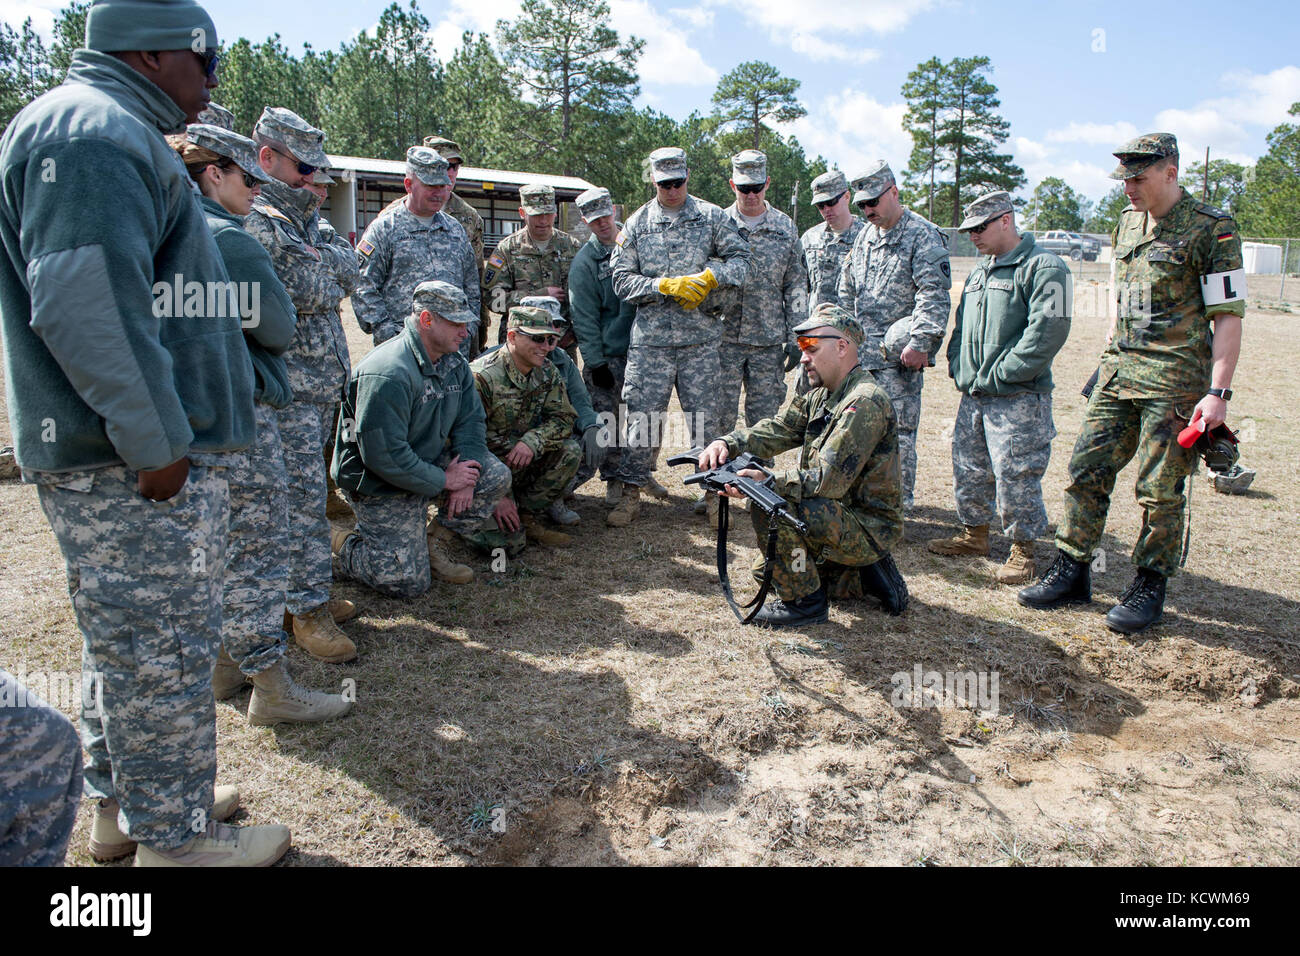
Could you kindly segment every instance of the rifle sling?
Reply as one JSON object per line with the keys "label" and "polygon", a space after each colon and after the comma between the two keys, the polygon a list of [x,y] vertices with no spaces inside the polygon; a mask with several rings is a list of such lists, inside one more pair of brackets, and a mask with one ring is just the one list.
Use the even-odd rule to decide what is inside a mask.
{"label": "rifle sling", "polygon": [[716,555],[719,581],[725,598],[733,612],[742,624],[750,623],[762,607],[771,585],[779,528],[775,515],[769,519],[768,534],[765,556],[764,576],[757,594],[744,605],[738,605],[733,595],[728,573],[728,559],[726,547],[727,533],[729,525],[729,505],[727,496],[719,495],[719,518]]}

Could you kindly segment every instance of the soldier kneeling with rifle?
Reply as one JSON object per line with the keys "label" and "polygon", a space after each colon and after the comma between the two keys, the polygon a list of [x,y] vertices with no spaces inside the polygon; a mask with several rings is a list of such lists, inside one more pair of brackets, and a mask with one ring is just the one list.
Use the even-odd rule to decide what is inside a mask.
{"label": "soldier kneeling with rifle", "polygon": [[[801,446],[799,468],[770,473],[755,467],[739,469],[735,473],[765,484],[783,498],[806,531],[751,504],[750,512],[760,543],[768,540],[770,522],[777,528],[775,548],[761,570],[772,582],[780,599],[767,601],[751,618],[758,623],[776,627],[797,627],[827,620],[828,584],[833,597],[875,596],[889,613],[899,614],[907,607],[907,588],[889,553],[904,531],[896,418],[889,397],[858,364],[858,348],[864,337],[859,321],[835,304],[822,303],[808,320],[794,328],[811,391],[791,398],[776,415],[714,441],[698,456],[698,468],[713,471],[744,452],[769,459],[787,450]],[[731,498],[746,496],[732,483],[724,492]]]}

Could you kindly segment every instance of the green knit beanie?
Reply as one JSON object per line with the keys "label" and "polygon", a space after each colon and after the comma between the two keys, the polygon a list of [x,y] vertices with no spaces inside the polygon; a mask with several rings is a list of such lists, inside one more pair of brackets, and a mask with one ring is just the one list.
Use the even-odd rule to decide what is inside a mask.
{"label": "green knit beanie", "polygon": [[95,0],[88,12],[86,20],[85,47],[104,53],[127,51],[166,51],[191,49],[199,53],[218,49],[219,42],[213,21],[204,9],[192,0]]}

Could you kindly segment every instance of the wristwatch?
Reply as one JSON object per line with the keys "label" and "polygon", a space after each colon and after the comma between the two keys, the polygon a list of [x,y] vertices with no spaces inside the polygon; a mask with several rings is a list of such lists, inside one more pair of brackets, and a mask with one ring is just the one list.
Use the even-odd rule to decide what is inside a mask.
{"label": "wristwatch", "polygon": [[1226,402],[1230,400],[1233,394],[1231,389],[1223,389],[1210,387],[1206,393],[1220,398]]}

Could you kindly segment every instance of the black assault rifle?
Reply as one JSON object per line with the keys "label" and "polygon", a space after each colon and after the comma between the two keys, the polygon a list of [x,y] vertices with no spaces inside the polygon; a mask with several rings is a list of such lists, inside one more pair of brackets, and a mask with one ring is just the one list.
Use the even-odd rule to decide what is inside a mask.
{"label": "black assault rifle", "polygon": [[[699,470],[698,460],[704,449],[698,447],[669,458],[666,463],[671,466],[688,464],[697,469],[695,473],[684,478],[684,484],[701,486],[703,490],[719,493],[719,518],[717,544],[717,565],[719,581],[728,604],[742,624],[749,623],[761,608],[770,588],[780,521],[785,521],[801,534],[808,534],[808,525],[797,516],[783,497],[775,491],[773,477],[760,460],[748,453],[742,454],[713,469]],[[744,605],[738,605],[732,594],[727,568],[726,536],[729,525],[728,497],[723,493],[731,485],[768,517],[768,538],[766,547],[764,576],[758,594]],[[762,482],[737,473],[747,469],[757,469],[767,476]]]}

